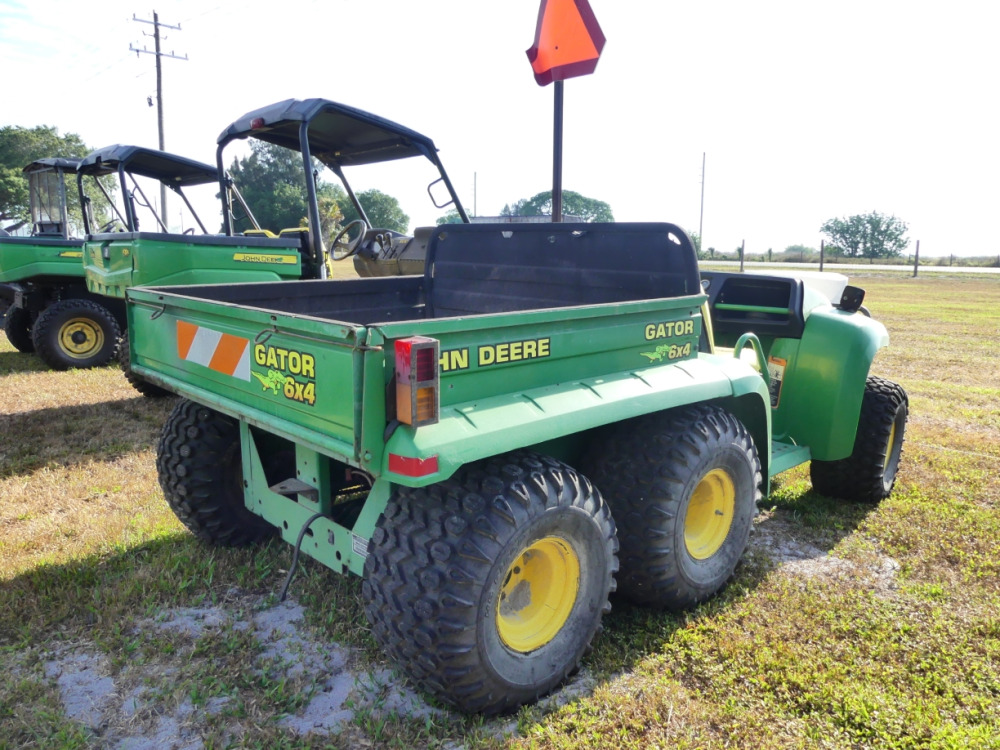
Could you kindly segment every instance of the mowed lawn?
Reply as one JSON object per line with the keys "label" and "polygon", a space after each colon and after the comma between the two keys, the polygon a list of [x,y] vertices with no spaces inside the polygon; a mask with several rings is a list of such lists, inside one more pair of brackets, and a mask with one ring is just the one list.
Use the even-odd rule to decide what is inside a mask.
{"label": "mowed lawn", "polygon": [[[52,660],[85,644],[105,657],[102,677],[128,676],[172,705],[227,699],[225,711],[187,717],[194,747],[739,748],[1000,748],[1000,348],[1000,278],[853,276],[852,282],[867,289],[866,307],[889,329],[892,344],[877,356],[872,372],[903,384],[910,397],[910,416],[901,471],[893,495],[876,507],[835,502],[812,492],[805,466],[778,478],[757,519],[750,549],[729,586],[709,603],[679,616],[636,608],[617,598],[571,695],[489,721],[442,711],[423,715],[359,713],[340,731],[310,734],[292,731],[279,722],[301,709],[312,687],[307,680],[249,668],[261,646],[234,628],[193,639],[174,633],[151,635],[139,625],[171,611],[273,602],[292,558],[283,542],[248,550],[209,549],[194,540],[169,512],[155,477],[156,440],[175,399],[146,399],[135,393],[116,368],[55,373],[0,339],[0,748],[101,748],[112,730],[84,726],[67,710]],[[291,590],[306,612],[302,628],[314,641],[345,644],[361,665],[378,667],[382,658],[369,636],[360,603],[360,583],[304,560]]]}

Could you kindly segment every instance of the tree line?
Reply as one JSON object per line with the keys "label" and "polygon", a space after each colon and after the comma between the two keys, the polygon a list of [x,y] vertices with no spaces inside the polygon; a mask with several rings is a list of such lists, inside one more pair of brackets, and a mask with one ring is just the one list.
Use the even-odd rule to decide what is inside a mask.
{"label": "tree line", "polygon": [[[833,258],[866,259],[872,261],[900,257],[909,245],[909,240],[906,235],[908,228],[907,224],[895,216],[873,211],[869,213],[828,219],[820,228],[820,232],[829,241],[824,248],[824,256]],[[730,253],[718,252],[713,246],[702,252],[701,239],[696,232],[690,235],[701,259],[725,258]],[[783,255],[803,258],[817,254],[817,249],[804,245],[792,245],[784,248]],[[738,245],[732,253],[737,260],[744,249]],[[763,255],[769,262],[775,257],[771,248]]]}

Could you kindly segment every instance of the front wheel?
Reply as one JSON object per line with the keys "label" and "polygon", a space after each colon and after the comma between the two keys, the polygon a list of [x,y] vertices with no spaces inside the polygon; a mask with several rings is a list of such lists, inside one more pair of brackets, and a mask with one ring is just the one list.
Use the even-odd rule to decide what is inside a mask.
{"label": "front wheel", "polygon": [[31,353],[35,351],[31,333],[31,313],[24,308],[11,306],[7,311],[4,320],[4,331],[12,346],[21,353]]}
{"label": "front wheel", "polygon": [[68,299],[53,303],[39,315],[32,331],[32,339],[35,350],[41,359],[50,367],[56,370],[75,368],[85,369],[105,365],[114,357],[120,333],[118,324],[112,313],[104,306],[88,300]]}
{"label": "front wheel", "polygon": [[813,488],[823,495],[855,502],[876,503],[888,497],[894,485],[901,458],[908,412],[908,398],[904,389],[894,382],[875,376],[869,376],[866,382],[852,456],[836,461],[811,461],[810,472]]}
{"label": "front wheel", "polygon": [[449,480],[421,489],[397,488],[377,524],[366,563],[363,590],[367,617],[379,644],[419,686],[465,711],[489,714],[510,710],[550,692],[578,667],[610,606],[608,596],[613,589],[617,547],[614,522],[599,493],[586,478],[556,460],[522,450],[465,467]]}
{"label": "front wheel", "polygon": [[762,481],[760,460],[754,441],[742,423],[726,410],[713,405],[698,405],[653,414],[616,425],[594,449],[591,475],[606,498],[618,525],[621,567],[619,590],[638,604],[674,610],[689,608],[715,594],[731,577],[747,545]]}

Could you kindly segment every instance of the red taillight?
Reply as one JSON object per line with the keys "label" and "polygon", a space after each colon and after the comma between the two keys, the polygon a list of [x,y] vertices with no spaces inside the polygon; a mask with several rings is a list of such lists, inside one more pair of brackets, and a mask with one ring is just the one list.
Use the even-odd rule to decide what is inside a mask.
{"label": "red taillight", "polygon": [[264,127],[265,121],[263,117],[258,117],[251,120],[250,127],[252,129],[258,129]]}
{"label": "red taillight", "polygon": [[417,427],[437,423],[439,419],[439,342],[432,338],[417,336],[395,341],[395,370],[397,418],[399,422]]}
{"label": "red taillight", "polygon": [[403,476],[418,477],[426,476],[436,473],[439,467],[437,455],[432,456],[424,459],[402,456],[390,453],[389,456],[389,471]]}

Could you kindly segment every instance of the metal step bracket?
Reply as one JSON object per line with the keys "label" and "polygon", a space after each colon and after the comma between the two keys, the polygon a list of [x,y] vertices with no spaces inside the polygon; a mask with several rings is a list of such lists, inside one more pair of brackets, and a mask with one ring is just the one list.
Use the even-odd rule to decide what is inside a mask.
{"label": "metal step bracket", "polygon": [[318,503],[319,497],[319,493],[318,489],[294,477],[282,481],[268,488],[271,491],[284,496],[301,495],[313,503]]}

